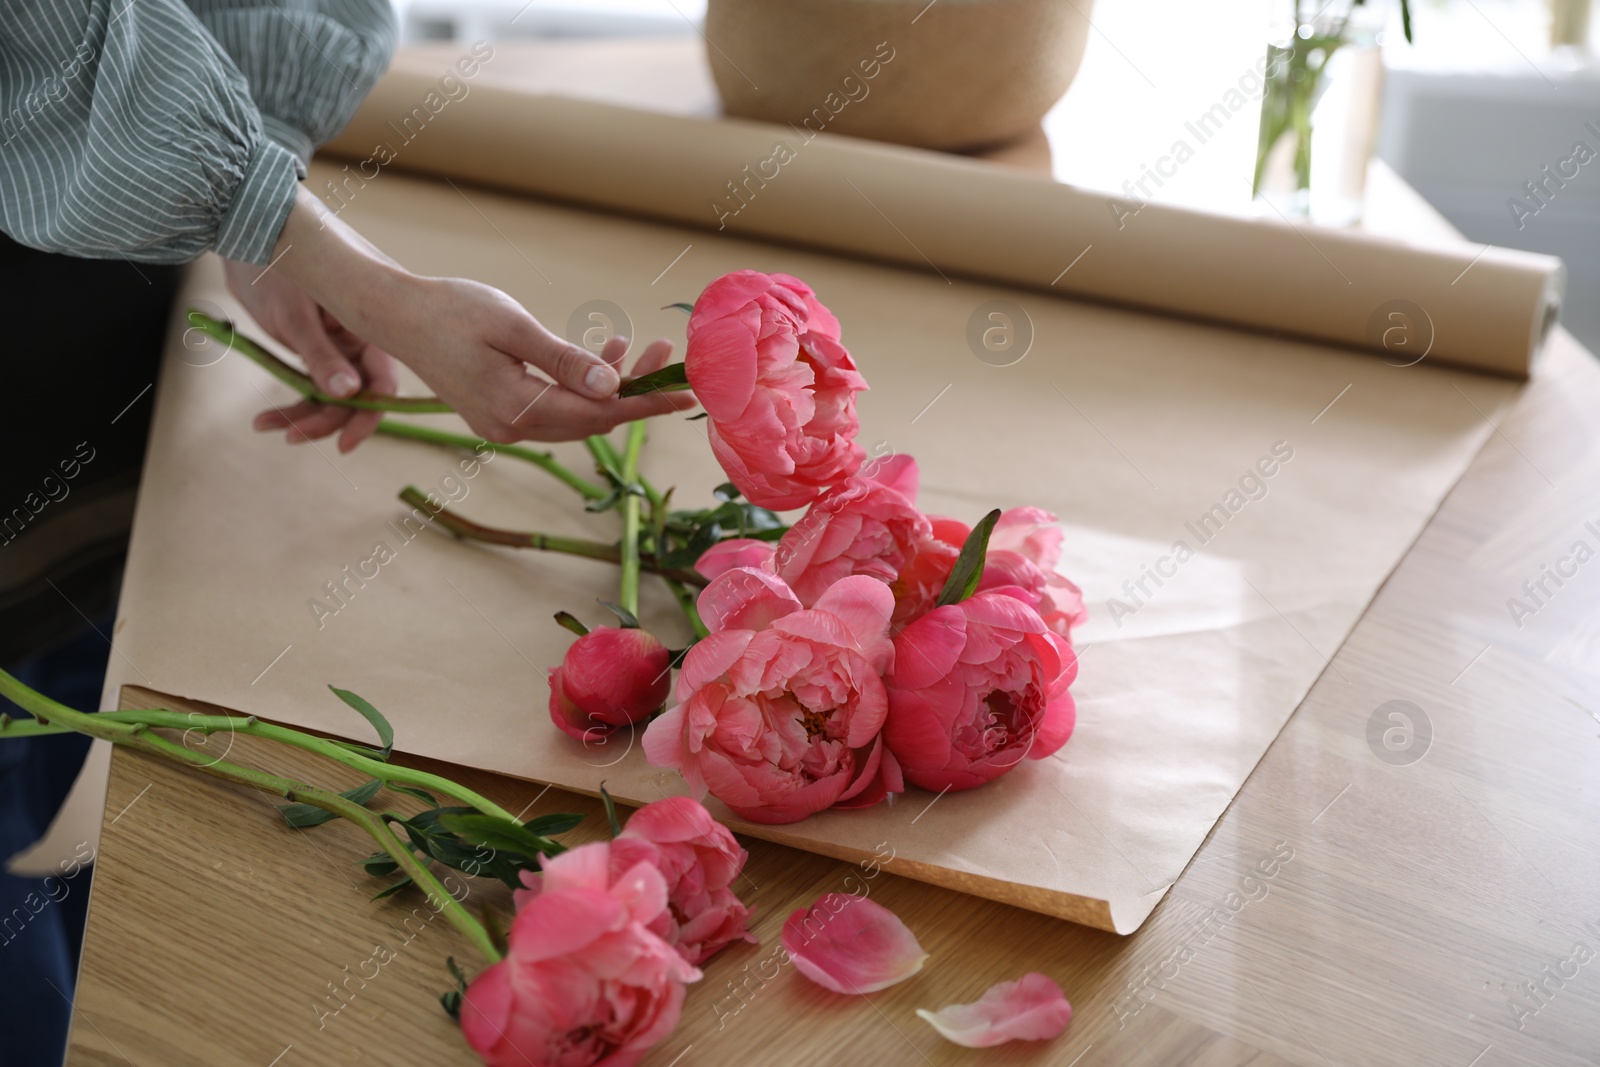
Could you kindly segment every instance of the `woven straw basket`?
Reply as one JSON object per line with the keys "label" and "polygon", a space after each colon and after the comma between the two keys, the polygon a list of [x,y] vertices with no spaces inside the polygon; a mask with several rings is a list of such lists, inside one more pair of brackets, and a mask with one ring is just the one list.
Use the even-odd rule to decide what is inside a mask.
{"label": "woven straw basket", "polygon": [[1007,142],[1027,134],[1066,90],[1079,68],[1087,40],[1092,0],[884,0],[709,0],[704,24],[709,63],[727,114],[880,140],[946,150],[973,149]]}

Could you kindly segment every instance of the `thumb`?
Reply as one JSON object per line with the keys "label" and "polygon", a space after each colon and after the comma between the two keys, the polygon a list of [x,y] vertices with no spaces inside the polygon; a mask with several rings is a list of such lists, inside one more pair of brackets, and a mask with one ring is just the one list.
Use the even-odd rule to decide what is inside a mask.
{"label": "thumb", "polygon": [[508,338],[507,354],[532,365],[543,371],[559,384],[581,395],[596,399],[612,398],[620,386],[620,377],[616,369],[600,356],[556,336],[525,311],[518,319]]}
{"label": "thumb", "polygon": [[314,381],[323,392],[341,399],[351,396],[360,391],[362,380],[361,374],[354,364],[335,344],[320,322],[298,321],[285,339],[301,357]]}

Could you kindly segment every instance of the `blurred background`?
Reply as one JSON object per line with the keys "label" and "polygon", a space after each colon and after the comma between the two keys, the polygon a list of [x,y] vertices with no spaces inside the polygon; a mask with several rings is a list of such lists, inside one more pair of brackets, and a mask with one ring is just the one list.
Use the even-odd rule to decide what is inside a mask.
{"label": "blurred background", "polygon": [[[1360,178],[1349,157],[1372,152],[1413,186],[1471,240],[1560,255],[1570,270],[1564,322],[1592,350],[1600,344],[1600,161],[1588,166],[1577,145],[1600,152],[1600,79],[1587,0],[1411,0],[1412,43],[1406,42],[1399,0],[1350,1],[1236,0],[1211,5],[1185,0],[1049,0],[1081,23],[1088,39],[1076,77],[1041,122],[1047,145],[1018,144],[1015,155],[1048,167],[1061,180],[1119,195],[1228,211],[1307,216],[1317,224],[1351,224],[1359,219]],[[704,62],[707,0],[396,0],[407,45],[476,40],[529,44],[628,39],[656,41],[662,56],[681,48],[684,62]],[[1234,90],[1252,88],[1249,72],[1298,33],[1301,56],[1327,68],[1301,99],[1284,83],[1290,110],[1300,101],[1314,109],[1311,196],[1343,180],[1342,201],[1325,210],[1293,199],[1293,174],[1282,199],[1261,188],[1293,155],[1285,142],[1269,165],[1262,142],[1261,99],[1275,88],[1255,92],[1229,121],[1194,125]],[[710,0],[712,13],[759,6],[761,0]],[[1328,57],[1319,35],[1342,33],[1338,54]],[[716,91],[707,75],[708,110],[716,110]],[[1002,47],[992,59],[1001,71],[1010,60]],[[1181,140],[1192,152],[1180,159],[1172,154]]]}

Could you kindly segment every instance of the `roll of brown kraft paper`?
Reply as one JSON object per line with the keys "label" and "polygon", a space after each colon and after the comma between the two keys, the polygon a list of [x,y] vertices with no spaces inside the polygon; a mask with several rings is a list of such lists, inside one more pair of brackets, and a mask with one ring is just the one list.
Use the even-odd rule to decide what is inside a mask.
{"label": "roll of brown kraft paper", "polygon": [[657,113],[481,82],[453,101],[441,95],[438,73],[400,66],[385,76],[330,151],[365,167],[390,166],[730,233],[899,263],[908,266],[1373,350],[1392,363],[1434,360],[1524,378],[1558,316],[1565,272],[1555,257],[1468,243],[1427,247],[1357,231],[1322,229],[1125,200],[988,163],[778,125]]}

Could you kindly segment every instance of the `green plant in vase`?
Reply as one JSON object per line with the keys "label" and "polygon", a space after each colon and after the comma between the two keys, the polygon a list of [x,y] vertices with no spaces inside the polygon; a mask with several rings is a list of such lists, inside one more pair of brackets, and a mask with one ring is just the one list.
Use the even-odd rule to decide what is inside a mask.
{"label": "green plant in vase", "polygon": [[[1359,9],[1366,9],[1366,0],[1352,0],[1339,11],[1335,0],[1320,0],[1320,7],[1300,0],[1291,0],[1293,16],[1286,40],[1268,41],[1264,91],[1252,188],[1255,198],[1267,193],[1270,161],[1285,138],[1293,137],[1289,169],[1293,186],[1289,207],[1302,214],[1308,210],[1311,179],[1312,115],[1327,85],[1326,71],[1336,52],[1352,41],[1352,34],[1358,24],[1351,19]],[[1409,0],[1399,0],[1403,31],[1408,43],[1413,39]]]}

